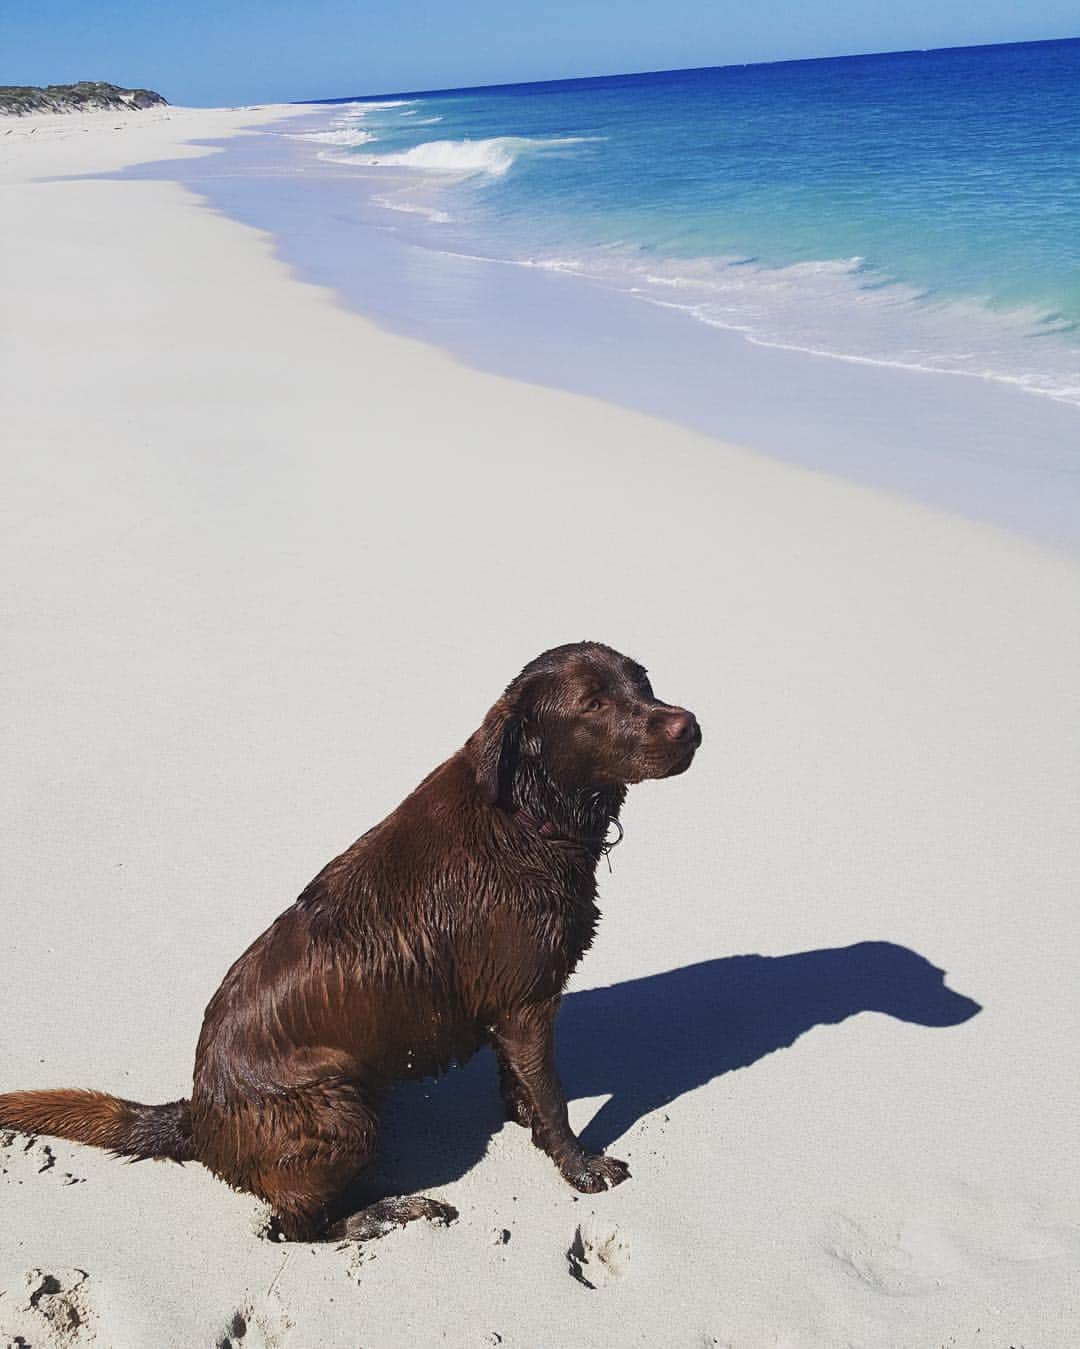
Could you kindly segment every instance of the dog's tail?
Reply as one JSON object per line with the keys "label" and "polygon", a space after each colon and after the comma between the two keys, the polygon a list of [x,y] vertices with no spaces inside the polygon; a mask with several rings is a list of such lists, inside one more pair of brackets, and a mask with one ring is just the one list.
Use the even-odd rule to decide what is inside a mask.
{"label": "dog's tail", "polygon": [[108,1149],[117,1155],[140,1160],[155,1158],[183,1162],[195,1159],[190,1104],[186,1099],[160,1105],[143,1105],[91,1090],[66,1089],[16,1092],[0,1095],[0,1128],[58,1137]]}

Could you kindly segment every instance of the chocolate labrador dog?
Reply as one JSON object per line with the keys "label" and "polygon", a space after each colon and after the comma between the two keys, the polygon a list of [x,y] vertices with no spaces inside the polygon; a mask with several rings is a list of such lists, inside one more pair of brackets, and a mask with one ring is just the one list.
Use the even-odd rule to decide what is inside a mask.
{"label": "chocolate labrador dog", "polygon": [[278,1237],[291,1241],[367,1239],[419,1217],[448,1222],[457,1215],[449,1206],[421,1196],[385,1199],[343,1216],[344,1196],[373,1156],[381,1102],[392,1082],[438,1074],[489,1042],[495,1049],[508,1117],[526,1127],[572,1187],[588,1194],[619,1184],[630,1175],[623,1161],[586,1153],[569,1127],[566,1101],[556,1073],[554,1031],[562,988],[595,934],[595,868],[610,844],[628,784],[685,772],[703,738],[694,714],[656,699],[643,667],[600,643],[582,642],[549,650],[525,667],[462,748],[432,772],[396,810],[325,867],[296,900],[234,964],[204,1013],[191,1099],[149,1107],[90,1090],[29,1091],[0,1095],[0,1126],[90,1143],[129,1157],[199,1161],[232,1186],[268,1201]]}

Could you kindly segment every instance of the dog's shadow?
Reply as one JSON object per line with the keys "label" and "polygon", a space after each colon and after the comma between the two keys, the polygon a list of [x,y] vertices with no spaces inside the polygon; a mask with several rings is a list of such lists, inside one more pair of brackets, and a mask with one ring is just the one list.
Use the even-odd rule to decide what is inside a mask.
{"label": "dog's shadow", "polygon": [[[910,949],[887,942],[864,942],[852,946],[773,957],[747,955],[711,960],[655,975],[566,995],[557,1025],[559,1070],[569,1099],[610,1095],[581,1135],[590,1151],[610,1146],[642,1118],[725,1073],[746,1068],[775,1051],[788,1047],[816,1025],[834,1025],[862,1012],[876,1012],[931,1029],[958,1025],[980,1012],[980,1004],[945,987],[944,972]],[[440,1081],[400,1086],[389,1104],[375,1177],[379,1189],[401,1193],[425,1189],[461,1177],[483,1156],[490,1138],[503,1124],[493,1056],[487,1049],[466,1066]]]}

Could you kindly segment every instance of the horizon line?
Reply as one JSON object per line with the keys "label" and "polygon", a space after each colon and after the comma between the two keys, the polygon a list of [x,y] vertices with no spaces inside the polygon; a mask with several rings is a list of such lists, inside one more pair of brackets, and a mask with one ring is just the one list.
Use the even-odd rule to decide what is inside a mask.
{"label": "horizon line", "polygon": [[730,70],[761,66],[804,64],[848,60],[867,59],[882,56],[915,56],[946,52],[973,51],[1004,47],[1051,45],[1070,42],[1080,42],[1080,34],[1061,37],[953,45],[940,47],[887,49],[876,51],[838,53],[825,56],[792,57],[770,60],[733,62],[698,66],[610,72],[519,81],[502,81],[473,85],[459,85],[420,89],[403,89],[325,98],[307,98],[288,100],[289,104],[339,103],[363,100],[427,96],[559,84],[577,83],[626,78],[644,78],[652,75],[671,74],[689,74],[714,70]]}

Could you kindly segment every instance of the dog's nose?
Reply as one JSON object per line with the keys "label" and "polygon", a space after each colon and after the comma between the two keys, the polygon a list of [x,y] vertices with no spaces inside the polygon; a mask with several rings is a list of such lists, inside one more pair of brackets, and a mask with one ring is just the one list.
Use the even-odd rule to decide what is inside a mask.
{"label": "dog's nose", "polygon": [[665,730],[669,738],[676,741],[689,741],[700,737],[700,731],[695,716],[690,712],[682,710],[670,716],[667,720]]}

